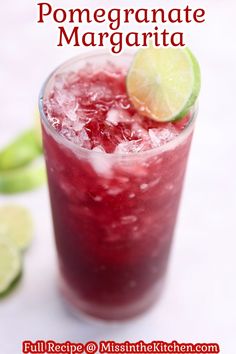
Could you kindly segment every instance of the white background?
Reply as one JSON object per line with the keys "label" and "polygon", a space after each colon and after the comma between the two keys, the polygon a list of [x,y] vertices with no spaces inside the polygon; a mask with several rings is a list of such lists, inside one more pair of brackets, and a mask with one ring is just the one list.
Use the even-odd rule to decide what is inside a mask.
{"label": "white background", "polygon": [[[221,346],[221,352],[225,354],[235,354],[236,300],[235,274],[236,262],[236,138],[235,94],[236,72],[235,18],[236,8],[235,0],[181,1],[169,0],[168,6],[175,7],[190,4],[194,7],[203,7],[207,10],[206,23],[186,27],[186,34],[188,41],[201,63],[203,79],[199,114],[194,138],[169,271],[168,283],[162,298],[158,305],[143,317],[122,325],[98,325],[86,323],[75,317],[65,309],[57,290],[57,274],[49,205],[46,187],[34,192],[8,197],[0,196],[0,204],[8,201],[21,203],[31,209],[35,220],[35,235],[33,244],[25,256],[24,276],[18,288],[8,297],[0,302],[0,354],[21,354],[21,342],[25,339],[53,339],[57,341],[81,341],[107,339],[121,341],[128,340],[133,341],[142,339],[146,341],[157,340],[195,342],[218,342]],[[37,24],[37,9],[36,2],[28,0],[1,2],[0,83],[1,92],[0,139],[0,146],[32,124],[32,117],[39,89],[43,81],[52,69],[62,61],[81,52],[81,48],[56,48],[57,29],[50,23],[43,25]],[[126,6],[153,7],[164,6],[168,1],[130,1],[126,1]],[[107,7],[107,1],[71,1],[66,4],[84,7],[88,6]],[[109,6],[118,7],[117,1],[109,0]],[[63,2],[54,0],[52,3],[62,6]]]}

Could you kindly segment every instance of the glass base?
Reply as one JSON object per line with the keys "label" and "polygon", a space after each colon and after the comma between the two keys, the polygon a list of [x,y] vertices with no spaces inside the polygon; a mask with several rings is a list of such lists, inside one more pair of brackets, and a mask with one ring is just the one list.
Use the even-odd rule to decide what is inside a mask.
{"label": "glass base", "polygon": [[59,287],[67,308],[77,317],[81,320],[85,320],[87,322],[91,322],[106,323],[107,321],[112,322],[122,322],[131,320],[138,317],[142,315],[150,309],[159,299],[162,293],[164,287],[165,281],[165,277],[161,278],[155,286],[151,289],[149,289],[147,293],[139,299],[128,303],[114,306],[105,305],[101,304],[95,304],[84,300],[78,297],[64,279],[60,275]]}

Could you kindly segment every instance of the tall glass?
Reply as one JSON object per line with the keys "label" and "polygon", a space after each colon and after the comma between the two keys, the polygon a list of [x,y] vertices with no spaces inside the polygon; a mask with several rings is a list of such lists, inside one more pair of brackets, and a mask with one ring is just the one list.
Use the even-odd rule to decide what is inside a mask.
{"label": "tall glass", "polygon": [[128,68],[132,59],[132,55],[112,56],[97,53],[89,56],[81,56],[67,62],[56,70],[48,79],[42,90],[39,103],[42,123],[44,147],[57,251],[61,276],[62,291],[72,304],[81,311],[92,316],[104,319],[125,319],[141,313],[155,302],[161,290],[167,267],[171,243],[173,235],[194,123],[195,114],[193,109],[188,126],[173,140],[160,147],[148,151],[128,154],[112,154],[84,149],[67,140],[56,132],[49,124],[43,110],[43,99],[50,90],[57,74],[81,68],[87,63],[105,64],[107,60],[114,61],[116,65]]}

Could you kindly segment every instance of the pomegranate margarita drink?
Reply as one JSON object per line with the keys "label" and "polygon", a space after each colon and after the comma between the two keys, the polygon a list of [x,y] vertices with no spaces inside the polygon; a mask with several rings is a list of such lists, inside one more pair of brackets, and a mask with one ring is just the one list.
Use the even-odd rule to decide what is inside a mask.
{"label": "pomegranate margarita drink", "polygon": [[44,147],[57,250],[61,276],[61,284],[63,293],[76,308],[87,314],[104,319],[123,319],[137,315],[150,306],[158,297],[165,276],[182,187],[187,159],[192,136],[194,116],[193,109],[182,118],[174,122],[158,122],[140,113],[130,101],[126,87],[126,79],[132,56],[124,55],[117,57],[101,54],[79,57],[66,63],[53,73],[44,87],[40,103],[42,122]]}

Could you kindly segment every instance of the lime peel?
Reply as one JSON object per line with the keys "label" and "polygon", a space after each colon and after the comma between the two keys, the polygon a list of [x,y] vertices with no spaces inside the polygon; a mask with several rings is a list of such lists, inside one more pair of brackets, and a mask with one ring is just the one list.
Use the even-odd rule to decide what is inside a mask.
{"label": "lime peel", "polygon": [[34,130],[28,130],[19,136],[2,150],[0,152],[0,171],[11,170],[22,166],[27,164],[33,160],[41,154],[41,150],[38,144],[36,139]]}
{"label": "lime peel", "polygon": [[6,194],[10,194],[22,192],[31,190],[40,186],[46,182],[46,172],[44,160],[40,158],[27,165],[13,170],[5,171],[0,172],[0,193]]}

